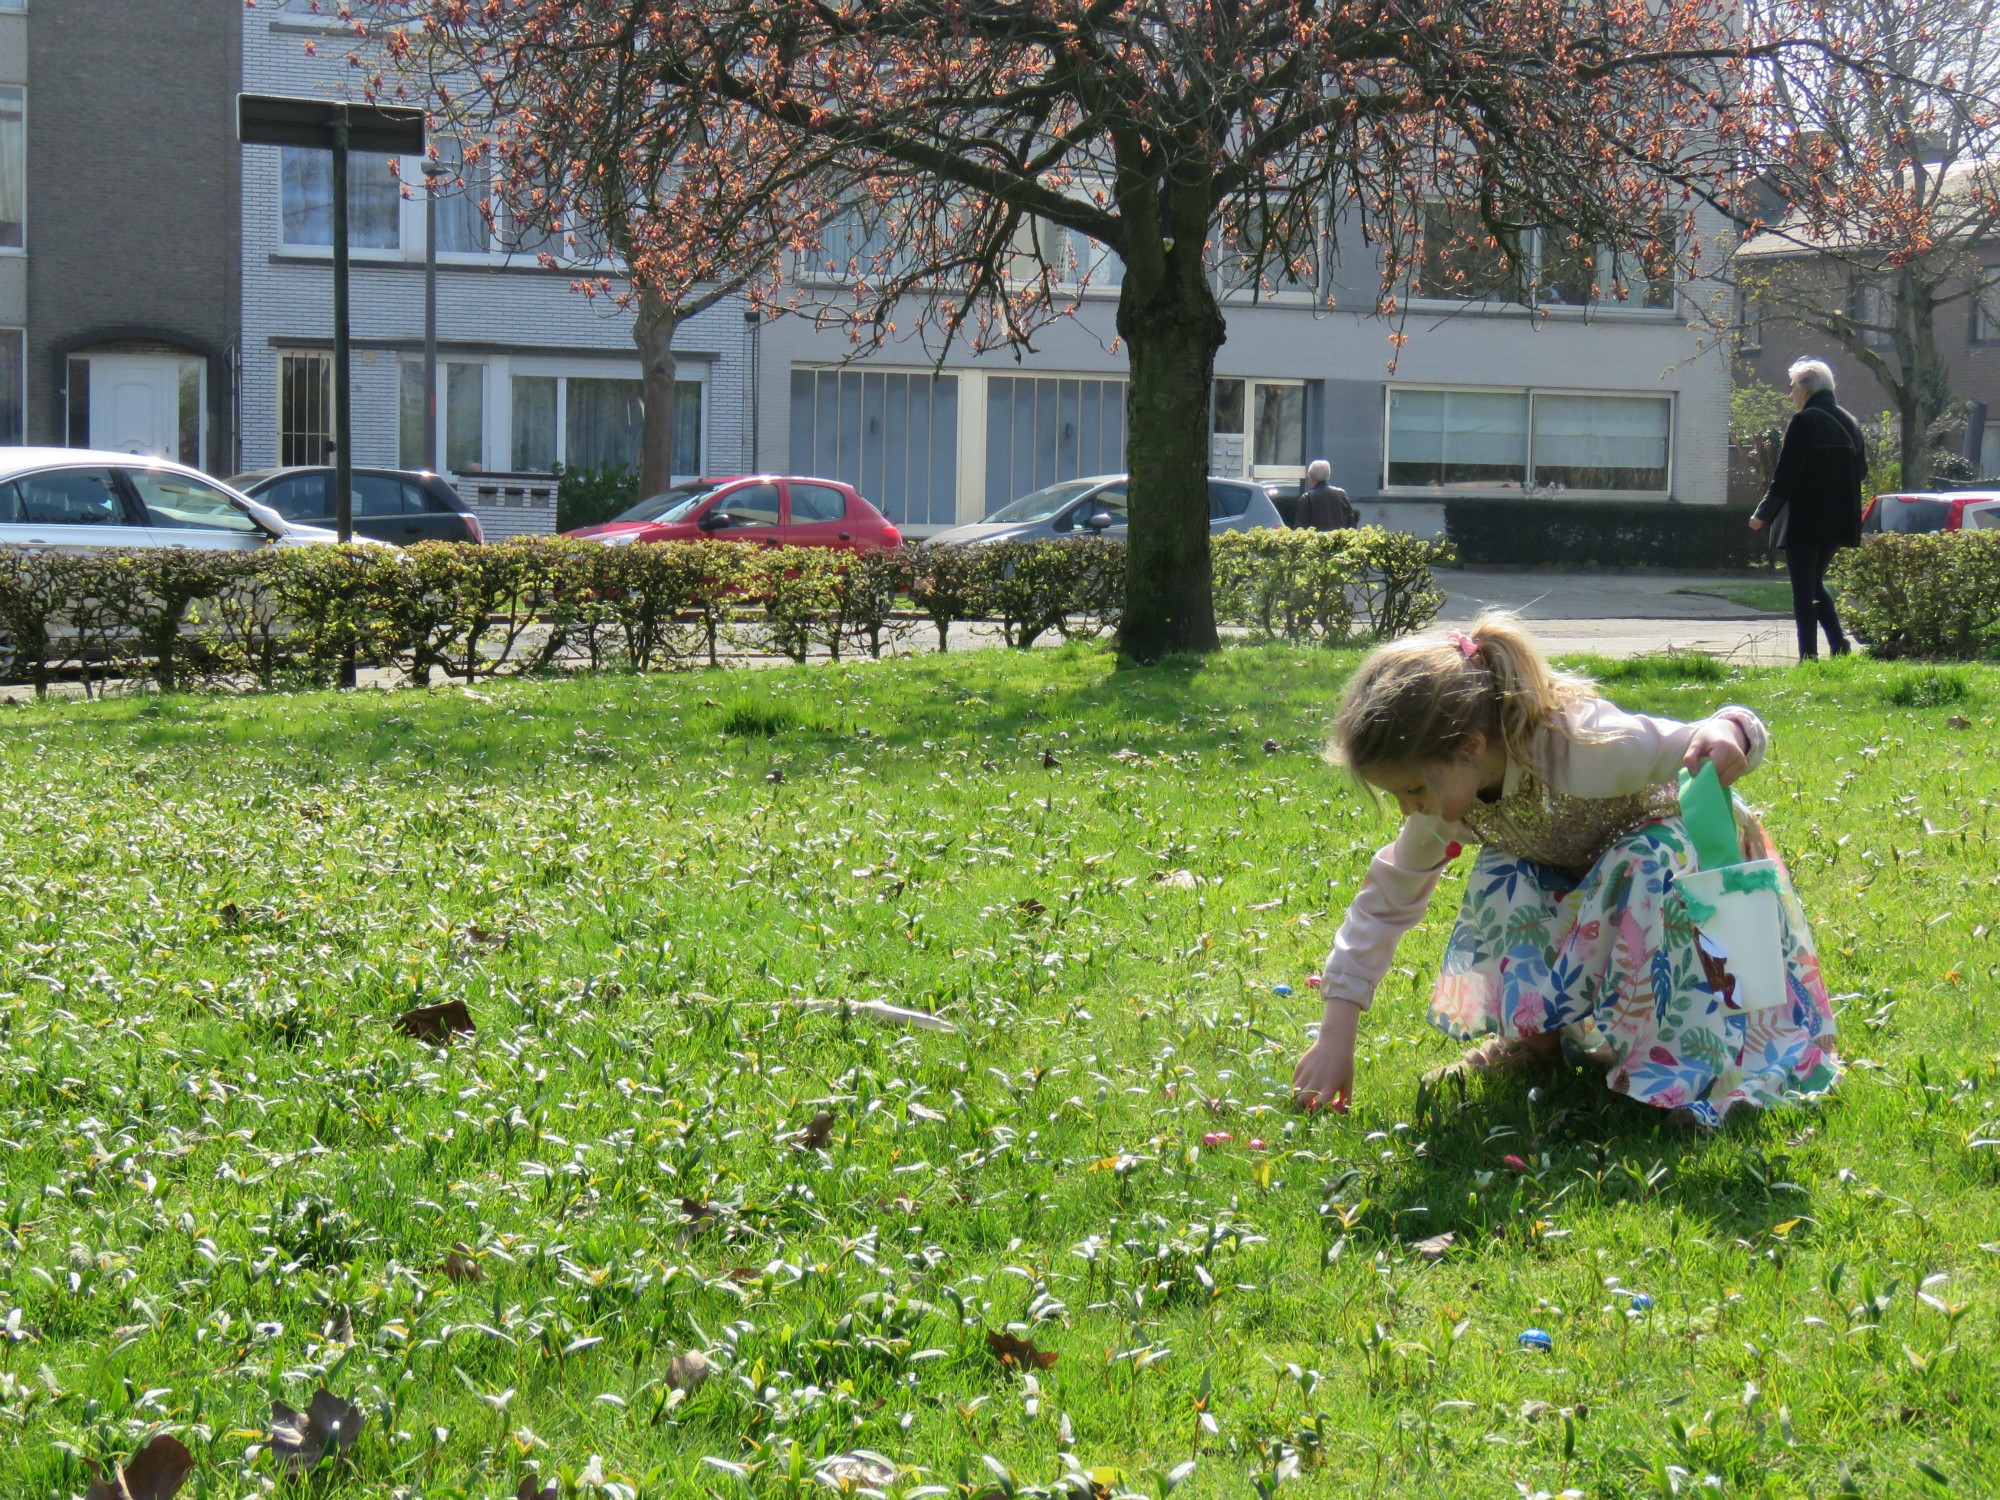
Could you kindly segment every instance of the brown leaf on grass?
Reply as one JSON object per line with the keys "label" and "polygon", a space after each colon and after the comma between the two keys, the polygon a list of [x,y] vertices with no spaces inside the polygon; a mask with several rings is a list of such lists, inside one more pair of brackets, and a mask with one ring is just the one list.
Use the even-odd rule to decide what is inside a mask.
{"label": "brown leaf on grass", "polygon": [[509,934],[491,932],[474,925],[468,925],[464,930],[465,937],[474,944],[498,949],[506,947],[509,941]]}
{"label": "brown leaf on grass", "polygon": [[1954,714],[1947,719],[1947,725],[1956,730],[1966,730],[1972,727],[1969,719],[1962,715]]}
{"label": "brown leaf on grass", "polygon": [[448,1045],[455,1034],[473,1034],[476,1029],[468,1008],[463,1000],[451,1000],[410,1010],[397,1017],[392,1024],[393,1030],[420,1042],[433,1045]]}
{"label": "brown leaf on grass", "polygon": [[329,1453],[337,1457],[353,1446],[367,1420],[358,1407],[321,1387],[314,1395],[306,1411],[302,1413],[277,1400],[272,1403],[272,1431],[267,1443],[281,1470],[301,1473],[314,1467]]}
{"label": "brown leaf on grass", "polygon": [[766,781],[773,784],[780,784],[785,780],[784,773],[781,768],[774,768],[766,773]]}
{"label": "brown leaf on grass", "polygon": [[1413,1243],[1409,1247],[1426,1260],[1434,1262],[1440,1260],[1446,1255],[1456,1242],[1456,1233],[1452,1231],[1445,1232]]}
{"label": "brown leaf on grass", "polygon": [[560,1479],[551,1479],[545,1487],[539,1487],[539,1477],[531,1472],[523,1477],[516,1492],[515,1500],[560,1500]]}
{"label": "brown leaf on grass", "polygon": [[1021,899],[1015,902],[1016,909],[1029,916],[1038,916],[1044,914],[1048,908],[1036,898],[1029,897]]}
{"label": "brown leaf on grass", "polygon": [[1048,1369],[1060,1358],[1056,1351],[1040,1351],[1031,1341],[1002,1330],[988,1330],[986,1337],[989,1348],[1001,1366],[1018,1370]]}
{"label": "brown leaf on grass", "polygon": [[821,1109],[811,1119],[795,1136],[793,1144],[795,1150],[807,1150],[820,1148],[826,1145],[836,1120],[833,1112]]}
{"label": "brown leaf on grass", "polygon": [[674,1357],[667,1363],[666,1374],[667,1382],[670,1387],[691,1394],[706,1382],[711,1372],[710,1364],[701,1352],[691,1350]]}
{"label": "brown leaf on grass", "polygon": [[240,925],[242,918],[242,912],[237,903],[231,901],[223,904],[218,910],[218,917],[225,928],[233,930]]}
{"label": "brown leaf on grass", "polygon": [[192,1471],[195,1463],[188,1449],[175,1437],[161,1432],[134,1453],[124,1468],[107,1478],[99,1476],[86,1492],[85,1500],[171,1500]]}
{"label": "brown leaf on grass", "polygon": [[757,1268],[748,1266],[738,1266],[732,1268],[725,1273],[729,1279],[740,1282],[748,1282],[761,1280],[764,1273]]}
{"label": "brown leaf on grass", "polygon": [[1045,769],[1057,769],[1060,765],[1060,761],[1052,751],[1044,750],[1041,756],[1041,763]]}
{"label": "brown leaf on grass", "polygon": [[476,1257],[476,1252],[462,1242],[458,1242],[446,1256],[441,1268],[446,1278],[455,1283],[484,1282],[487,1278]]}

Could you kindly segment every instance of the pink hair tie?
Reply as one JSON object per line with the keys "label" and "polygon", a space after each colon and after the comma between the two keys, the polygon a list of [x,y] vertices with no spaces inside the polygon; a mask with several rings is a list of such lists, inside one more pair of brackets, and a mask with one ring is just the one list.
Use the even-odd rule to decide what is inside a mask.
{"label": "pink hair tie", "polygon": [[1480,644],[1476,639],[1458,631],[1450,631],[1447,637],[1450,644],[1457,648],[1466,660],[1471,661],[1476,659],[1480,650]]}

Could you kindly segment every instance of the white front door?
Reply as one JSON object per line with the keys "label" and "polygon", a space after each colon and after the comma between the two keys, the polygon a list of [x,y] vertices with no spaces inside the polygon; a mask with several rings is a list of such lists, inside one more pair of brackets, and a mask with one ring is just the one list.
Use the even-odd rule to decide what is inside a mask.
{"label": "white front door", "polygon": [[[199,434],[200,362],[172,355],[90,356],[90,445],[94,448],[199,464],[201,454],[180,452],[183,429]],[[190,396],[198,410],[184,414],[183,404]],[[194,416],[193,422],[184,422],[184,416]]]}

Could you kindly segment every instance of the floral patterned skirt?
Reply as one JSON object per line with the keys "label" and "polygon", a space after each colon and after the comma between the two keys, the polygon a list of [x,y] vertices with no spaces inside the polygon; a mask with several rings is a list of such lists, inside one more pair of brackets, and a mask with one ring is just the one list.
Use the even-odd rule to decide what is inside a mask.
{"label": "floral patterned skirt", "polygon": [[1461,1041],[1493,1033],[1521,1038],[1561,1030],[1567,1054],[1604,1065],[1611,1089],[1662,1108],[1683,1109],[1702,1124],[1719,1125],[1733,1107],[1769,1105],[1823,1093],[1840,1074],[1831,1008],[1806,920],[1788,875],[1760,824],[1741,813],[1746,854],[1777,862],[1788,994],[1778,1005],[1748,1011],[1736,1009],[1710,987],[1697,945],[1699,934],[1675,881],[1696,866],[1684,824],[1674,817],[1621,836],[1582,877],[1487,847],[1473,867],[1430,1008],[1432,1023]]}

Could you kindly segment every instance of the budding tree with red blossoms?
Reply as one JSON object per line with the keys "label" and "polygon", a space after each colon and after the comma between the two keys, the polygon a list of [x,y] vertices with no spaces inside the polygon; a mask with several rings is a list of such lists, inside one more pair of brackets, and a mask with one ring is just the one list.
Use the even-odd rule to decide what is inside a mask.
{"label": "budding tree with red blossoms", "polygon": [[1652,275],[1699,254],[1692,210],[1729,192],[1750,148],[1735,103],[1749,58],[1782,52],[1785,38],[1742,36],[1736,0],[518,0],[392,0],[391,52],[417,60],[496,121],[501,197],[531,195],[544,211],[597,204],[622,223],[633,286],[669,296],[749,266],[752,303],[844,323],[864,346],[901,333],[1023,347],[1049,319],[1073,314],[1093,256],[1048,249],[1047,225],[1120,258],[1116,330],[1128,357],[1129,564],[1121,646],[1138,656],[1214,648],[1206,480],[1211,372],[1226,334],[1221,263],[1236,281],[1313,283],[1334,221],[1380,265],[1378,310],[1394,318],[1418,254],[1426,207],[1449,209],[1479,253],[1511,262],[1532,229],[1617,248]]}
{"label": "budding tree with red blossoms", "polygon": [[[2000,0],[1827,0],[1801,19],[1786,4],[1755,0],[1747,12],[1751,32],[1808,33],[1820,45],[1794,51],[1784,68],[1759,69],[1752,110],[1762,119],[1767,184],[1776,197],[1768,224],[1756,224],[1740,258],[1739,279],[1758,312],[1816,330],[1839,342],[1848,357],[1874,375],[1897,409],[1903,489],[1928,489],[1935,460],[1930,434],[1950,402],[1950,365],[1940,338],[1940,320],[1976,301],[1998,327],[2000,315]],[[1831,61],[1865,47],[1880,65],[1859,75]]]}

